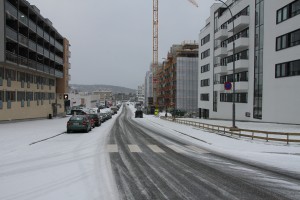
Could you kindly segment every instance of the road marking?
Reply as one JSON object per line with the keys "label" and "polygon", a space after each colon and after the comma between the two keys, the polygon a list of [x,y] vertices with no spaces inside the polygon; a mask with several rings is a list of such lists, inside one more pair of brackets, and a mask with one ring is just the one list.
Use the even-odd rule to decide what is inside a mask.
{"label": "road marking", "polygon": [[195,151],[196,152],[202,154],[209,153],[211,153],[205,150],[194,146],[189,145],[185,146],[190,149]]}
{"label": "road marking", "polygon": [[111,145],[107,145],[107,151],[110,152],[118,152],[118,146],[115,144],[109,144]]}
{"label": "road marking", "polygon": [[129,148],[131,152],[142,152],[138,145],[128,145]]}
{"label": "road marking", "polygon": [[153,152],[158,153],[165,153],[165,151],[164,151],[159,147],[156,145],[147,145]]}
{"label": "road marking", "polygon": [[177,146],[175,145],[167,145],[167,147],[168,147],[174,151],[178,153],[184,153],[185,151]]}

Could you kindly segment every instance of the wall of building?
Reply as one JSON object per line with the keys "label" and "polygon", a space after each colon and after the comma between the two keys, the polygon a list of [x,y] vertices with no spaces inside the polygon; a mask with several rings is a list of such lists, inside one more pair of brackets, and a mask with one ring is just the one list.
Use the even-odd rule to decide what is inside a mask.
{"label": "wall of building", "polygon": [[[253,118],[254,106],[255,80],[255,70],[256,62],[255,49],[256,27],[255,22],[256,10],[255,1],[245,0],[238,0],[230,7],[233,14],[234,15],[249,5],[249,54],[248,81],[243,83],[243,89],[238,88],[240,83],[236,82],[236,91],[248,92],[247,103],[236,103],[236,120],[256,121],[280,123],[289,123],[300,124],[300,120],[297,114],[300,113],[300,108],[297,103],[300,97],[300,87],[299,89],[300,75],[281,78],[275,78],[275,65],[281,63],[300,59],[300,45],[278,51],[276,51],[276,37],[280,36],[298,29],[300,29],[300,15],[295,16],[279,24],[276,24],[276,16],[277,10],[294,1],[295,0],[273,1],[263,1],[265,5],[260,8],[263,19],[264,31],[260,41],[263,46],[262,63],[263,80],[262,83],[262,119]],[[222,84],[213,85],[212,80],[209,86],[199,88],[199,94],[204,93],[209,93],[209,101],[201,101],[199,96],[198,107],[204,109],[209,109],[210,118],[225,119],[232,119],[232,102],[220,102],[220,92],[225,93],[230,93],[233,91],[225,91]],[[199,46],[199,85],[203,79],[211,78],[215,74],[214,82],[219,79],[216,79],[217,74],[213,65],[218,63],[213,50],[209,58],[201,59],[201,52],[212,46],[215,41],[214,28],[215,23],[214,18],[214,11],[220,6],[224,4],[214,4],[211,8],[211,12],[207,21],[210,25],[202,29],[199,35],[199,45],[202,38],[209,33],[211,34],[210,42],[202,46]],[[217,21],[217,28],[232,17],[227,9]],[[217,109],[213,112],[213,91],[218,91],[217,100]],[[210,72],[201,73],[201,66],[210,62]],[[228,71],[221,75],[232,74],[232,71]],[[232,37],[232,33],[228,32],[228,37]],[[227,52],[227,57],[233,53]],[[229,5],[232,1],[230,0],[226,2]]]}
{"label": "wall of building", "polygon": [[0,62],[4,62],[5,48],[5,33],[4,35],[5,27],[4,29],[5,19],[4,4],[4,0],[0,0]]}
{"label": "wall of building", "polygon": [[[275,51],[276,47],[276,37],[280,36],[298,29],[300,29],[300,15],[295,16],[283,22],[276,24],[276,14],[277,10],[294,1],[292,0],[285,0],[283,1],[265,1],[265,23],[264,52],[264,82],[263,105],[263,120],[266,121],[290,123],[300,124],[300,120],[299,116],[300,110],[299,102],[300,96],[300,89],[299,85],[300,81],[300,76],[294,76],[278,78],[275,78],[275,65],[281,63],[300,59],[300,45],[277,51]],[[268,32],[267,30],[273,30]]]}

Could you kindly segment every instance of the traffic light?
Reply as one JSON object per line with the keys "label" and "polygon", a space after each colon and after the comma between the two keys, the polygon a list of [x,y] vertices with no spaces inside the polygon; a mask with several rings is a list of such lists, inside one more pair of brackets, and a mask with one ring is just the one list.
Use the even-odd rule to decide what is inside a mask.
{"label": "traffic light", "polygon": [[68,94],[64,94],[64,100],[68,100]]}

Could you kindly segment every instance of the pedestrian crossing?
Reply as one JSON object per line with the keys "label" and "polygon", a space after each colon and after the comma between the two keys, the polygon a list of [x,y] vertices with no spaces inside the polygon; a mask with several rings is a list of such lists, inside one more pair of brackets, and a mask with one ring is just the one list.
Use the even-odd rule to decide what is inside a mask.
{"label": "pedestrian crossing", "polygon": [[[124,146],[126,147],[124,148],[128,148],[128,150],[132,153],[141,153],[145,152],[145,147],[149,150],[155,153],[163,154],[167,152],[162,148],[157,145],[150,144],[141,146],[134,144],[129,144]],[[181,146],[177,145],[166,145],[166,147],[178,153],[183,153],[190,152],[200,154],[206,154],[211,153],[207,151],[198,147],[191,145],[185,145]],[[108,144],[106,147],[106,151],[109,153],[115,153],[119,152],[120,148],[117,144]],[[143,150],[144,148],[144,152]]]}

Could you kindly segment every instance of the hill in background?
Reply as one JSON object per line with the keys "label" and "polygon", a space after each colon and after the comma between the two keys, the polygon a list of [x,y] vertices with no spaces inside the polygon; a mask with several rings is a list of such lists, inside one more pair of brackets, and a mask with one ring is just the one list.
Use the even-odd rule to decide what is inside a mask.
{"label": "hill in background", "polygon": [[120,93],[129,94],[131,93],[134,94],[137,92],[135,91],[137,90],[124,87],[108,85],[101,85],[103,84],[95,85],[88,85],[74,84],[70,84],[70,90],[76,90],[79,92],[85,92],[102,91],[110,91],[114,94]]}

